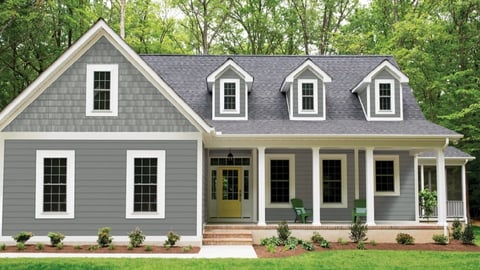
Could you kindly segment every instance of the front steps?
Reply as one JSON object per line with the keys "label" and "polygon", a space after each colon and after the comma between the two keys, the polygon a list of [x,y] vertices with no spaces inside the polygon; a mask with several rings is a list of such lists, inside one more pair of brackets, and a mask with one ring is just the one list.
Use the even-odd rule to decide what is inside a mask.
{"label": "front steps", "polygon": [[253,239],[252,232],[248,230],[244,230],[233,228],[226,228],[225,226],[217,225],[207,225],[204,227],[203,240],[203,245],[253,245]]}

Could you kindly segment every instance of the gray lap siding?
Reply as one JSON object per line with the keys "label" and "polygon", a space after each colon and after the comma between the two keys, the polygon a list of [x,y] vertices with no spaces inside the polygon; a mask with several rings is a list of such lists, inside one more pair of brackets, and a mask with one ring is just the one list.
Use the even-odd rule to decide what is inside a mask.
{"label": "gray lap siding", "polygon": [[[95,141],[7,140],[5,144],[4,198],[3,229],[2,235],[13,235],[22,230],[31,231],[38,235],[45,235],[51,231],[59,231],[71,236],[79,236],[96,235],[98,227],[111,226],[114,235],[126,235],[138,225],[146,235],[165,235],[170,229],[182,235],[196,235],[197,201],[197,141]],[[35,192],[36,150],[75,150],[75,219],[35,219]],[[126,150],[166,150],[165,197],[165,219],[125,219],[126,193]]]}

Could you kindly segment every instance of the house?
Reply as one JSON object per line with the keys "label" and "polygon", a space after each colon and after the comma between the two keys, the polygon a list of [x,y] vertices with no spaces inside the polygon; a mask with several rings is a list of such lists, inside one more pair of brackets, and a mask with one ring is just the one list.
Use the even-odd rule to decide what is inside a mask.
{"label": "house", "polygon": [[[219,223],[243,225],[254,233],[255,242],[262,233],[273,232],[278,220],[293,221],[294,215],[289,200],[295,197],[302,198],[306,206],[314,209],[308,224],[291,226],[298,231],[325,230],[326,234],[345,233],[351,221],[351,212],[354,200],[360,198],[367,201],[366,223],[370,226],[369,233],[383,235],[407,229],[418,235],[444,230],[448,219],[466,220],[465,165],[472,157],[448,145],[463,136],[425,120],[408,84],[408,80],[391,56],[243,56],[137,55],[104,21],[100,20],[0,113],[0,240],[11,240],[11,236],[22,230],[31,231],[42,240],[50,230],[65,233],[68,241],[95,241],[98,227],[111,226],[116,240],[126,240],[128,232],[139,226],[151,241],[161,241],[169,230],[179,233],[185,242],[201,243],[205,226]],[[427,185],[437,190],[439,203],[433,223],[424,224],[418,205],[418,190]]]}

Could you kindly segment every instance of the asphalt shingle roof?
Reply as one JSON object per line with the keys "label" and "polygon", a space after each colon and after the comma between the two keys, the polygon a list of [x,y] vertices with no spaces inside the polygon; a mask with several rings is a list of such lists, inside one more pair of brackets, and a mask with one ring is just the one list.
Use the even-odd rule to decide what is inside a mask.
{"label": "asphalt shingle roof", "polygon": [[[367,121],[362,110],[361,105],[356,95],[350,92],[368,74],[385,60],[397,66],[392,56],[246,56],[152,55],[140,56],[170,85],[189,106],[217,131],[226,134],[291,134],[354,135],[358,134],[371,135],[430,135],[449,136],[458,134],[450,130],[427,121],[424,117],[409,87],[403,87],[403,121]],[[285,96],[280,90],[285,77],[303,63],[306,59],[310,59],[332,78],[332,82],[327,85],[326,96],[326,121],[290,121]],[[238,121],[212,120],[212,94],[208,91],[206,77],[230,58],[255,78],[248,99],[248,121]]]}

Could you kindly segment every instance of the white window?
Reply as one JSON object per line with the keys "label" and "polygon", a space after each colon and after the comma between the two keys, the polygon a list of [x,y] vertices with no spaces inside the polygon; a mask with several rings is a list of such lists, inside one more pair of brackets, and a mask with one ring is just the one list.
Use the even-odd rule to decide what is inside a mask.
{"label": "white window", "polygon": [[394,80],[375,80],[375,97],[376,114],[395,114],[395,93]]}
{"label": "white window", "polygon": [[86,84],[86,116],[118,116],[118,65],[87,65]]}
{"label": "white window", "polygon": [[44,150],[37,150],[36,155],[36,171],[35,218],[40,219],[74,219],[75,185],[75,152],[72,150],[65,151],[61,150],[50,151]]}
{"label": "white window", "polygon": [[321,183],[321,207],[328,208],[346,208],[347,206],[347,158],[345,154],[332,155],[328,154],[324,155],[322,153],[320,167]]}
{"label": "white window", "polygon": [[161,219],[165,218],[165,150],[142,151],[142,150],[137,151],[127,150],[126,189],[126,219],[141,218]]}
{"label": "white window", "polygon": [[291,208],[290,200],[295,197],[295,156],[292,154],[272,154],[266,156],[266,206],[270,208]]}
{"label": "white window", "polygon": [[220,79],[220,113],[225,114],[236,114],[240,113],[240,83],[239,79]]}
{"label": "white window", "polygon": [[300,114],[317,114],[318,112],[318,84],[317,80],[313,79],[298,79],[298,106]]}
{"label": "white window", "polygon": [[400,182],[399,161],[399,157],[397,156],[377,155],[379,156],[374,156],[375,188],[375,195],[382,196],[396,196],[400,195]]}

